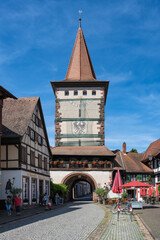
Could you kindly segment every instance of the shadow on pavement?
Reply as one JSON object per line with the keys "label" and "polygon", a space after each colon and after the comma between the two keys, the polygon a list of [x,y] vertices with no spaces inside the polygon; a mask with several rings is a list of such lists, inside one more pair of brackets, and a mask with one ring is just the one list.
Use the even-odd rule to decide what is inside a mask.
{"label": "shadow on pavement", "polygon": [[[59,215],[62,215],[70,212],[75,211],[81,208],[81,205],[87,204],[91,204],[93,202],[89,201],[77,201],[75,202],[70,202],[56,208],[57,207],[53,207],[55,208],[49,211],[45,211],[45,209],[41,209],[41,211],[31,215],[23,215],[24,211],[28,211],[26,210],[22,210],[21,215],[22,216],[13,216],[13,220],[10,222],[5,221],[4,224],[1,220],[0,229],[0,233],[1,233],[17,228],[34,223],[38,221],[39,221],[55,217]],[[10,220],[8,216],[8,220]],[[31,208],[30,211],[32,211]],[[1,216],[0,218],[2,218]]]}

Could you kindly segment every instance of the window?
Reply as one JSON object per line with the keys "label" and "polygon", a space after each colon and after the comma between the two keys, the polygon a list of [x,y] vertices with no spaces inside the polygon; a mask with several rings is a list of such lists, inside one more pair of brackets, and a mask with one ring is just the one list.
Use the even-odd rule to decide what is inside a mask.
{"label": "window", "polygon": [[157,167],[160,167],[160,159],[158,159],[157,162]]}
{"label": "window", "polygon": [[27,163],[27,148],[22,146],[21,149],[21,156],[22,162]]}
{"label": "window", "polygon": [[38,127],[39,125],[39,119],[40,118],[36,117],[35,122]]}
{"label": "window", "polygon": [[42,155],[38,154],[38,167],[41,168],[42,168]]}
{"label": "window", "polygon": [[147,182],[148,180],[148,175],[143,175],[143,182]]}
{"label": "window", "polygon": [[38,136],[38,144],[41,145],[42,145],[42,138],[39,134]]}
{"label": "window", "polygon": [[87,91],[85,89],[83,92],[83,95],[87,95]]}
{"label": "window", "polygon": [[30,137],[34,142],[35,138],[35,133],[32,129],[30,132]]}
{"label": "window", "polygon": [[22,182],[23,182],[22,189],[23,193],[22,191],[23,200],[26,200],[23,202],[28,202],[29,200],[29,178],[25,177],[23,177]]}
{"label": "window", "polygon": [[47,159],[48,158],[44,157],[44,169],[47,170]]}
{"label": "window", "polygon": [[31,151],[30,152],[30,164],[34,166],[35,166],[35,152]]}
{"label": "window", "polygon": [[77,96],[78,95],[78,91],[74,91],[74,95]]}
{"label": "window", "polygon": [[65,96],[69,96],[69,91],[65,91]]}
{"label": "window", "polygon": [[96,91],[94,89],[92,92],[92,95],[96,95]]}
{"label": "window", "polygon": [[154,160],[154,169],[157,168],[157,160]]}
{"label": "window", "polygon": [[37,191],[37,180],[34,178],[32,178],[32,183],[31,187],[32,191],[32,196],[31,194],[32,198],[32,202],[36,202],[37,200],[37,193],[36,195]]}

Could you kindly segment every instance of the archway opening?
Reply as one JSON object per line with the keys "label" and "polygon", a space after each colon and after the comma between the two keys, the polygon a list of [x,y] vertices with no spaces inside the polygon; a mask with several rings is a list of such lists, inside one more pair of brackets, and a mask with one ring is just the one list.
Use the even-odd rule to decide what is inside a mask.
{"label": "archway opening", "polygon": [[97,186],[96,182],[92,176],[86,173],[72,173],[68,175],[62,180],[62,183],[67,185],[68,187],[69,193],[68,191],[67,199],[68,201],[75,200],[80,200],[80,198],[85,201],[90,200],[94,200],[95,198],[95,190]]}

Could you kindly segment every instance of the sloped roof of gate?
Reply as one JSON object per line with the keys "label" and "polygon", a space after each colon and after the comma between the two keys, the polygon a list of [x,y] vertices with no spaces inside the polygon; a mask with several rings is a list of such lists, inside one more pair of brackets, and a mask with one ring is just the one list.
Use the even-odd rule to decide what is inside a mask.
{"label": "sloped roof of gate", "polygon": [[68,155],[87,156],[114,156],[116,155],[105,146],[79,146],[77,147],[55,147],[51,148],[52,154],[55,155]]}

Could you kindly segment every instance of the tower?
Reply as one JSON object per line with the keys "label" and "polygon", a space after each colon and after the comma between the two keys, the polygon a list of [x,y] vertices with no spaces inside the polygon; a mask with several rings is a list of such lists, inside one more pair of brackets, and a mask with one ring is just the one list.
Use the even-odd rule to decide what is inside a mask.
{"label": "tower", "polygon": [[65,80],[56,82],[51,82],[55,95],[55,144],[57,147],[66,146],[103,146],[105,137],[104,126],[104,111],[108,88],[109,82],[107,81],[101,81],[97,80],[86,43],[80,23],[68,68],[66,75]]}

